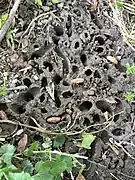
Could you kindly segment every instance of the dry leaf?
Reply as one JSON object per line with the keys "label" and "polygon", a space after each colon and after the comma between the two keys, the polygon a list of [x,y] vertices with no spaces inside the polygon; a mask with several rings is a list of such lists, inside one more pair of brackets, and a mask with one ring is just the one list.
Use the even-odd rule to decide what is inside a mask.
{"label": "dry leaf", "polygon": [[82,174],[78,174],[77,178],[75,179],[78,180],[86,180],[84,176]]}
{"label": "dry leaf", "polygon": [[28,135],[26,134],[24,134],[22,138],[19,140],[17,148],[17,152],[22,153],[25,149],[28,142]]}
{"label": "dry leaf", "polygon": [[45,120],[49,123],[57,123],[61,121],[61,118],[59,117],[50,117]]}
{"label": "dry leaf", "polygon": [[108,60],[114,64],[118,64],[118,62],[115,57],[111,56],[107,56],[107,60]]}
{"label": "dry leaf", "polygon": [[82,78],[75,78],[77,79],[72,79],[71,82],[71,84],[80,84],[84,83],[84,79]]}

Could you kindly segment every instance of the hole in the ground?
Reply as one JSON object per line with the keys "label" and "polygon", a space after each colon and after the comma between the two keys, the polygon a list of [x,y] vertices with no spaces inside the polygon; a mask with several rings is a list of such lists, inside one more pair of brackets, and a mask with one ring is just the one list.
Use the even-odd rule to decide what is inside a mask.
{"label": "hole in the ground", "polygon": [[109,135],[107,131],[105,130],[101,132],[101,140],[105,143],[109,141]]}
{"label": "hole in the ground", "polygon": [[58,96],[58,92],[55,90],[54,89],[54,94],[56,106],[59,108],[61,106],[61,102]]}
{"label": "hole in the ground", "polygon": [[73,13],[77,15],[75,16],[81,17],[81,13],[79,9],[75,8],[74,10],[73,8]]}
{"label": "hole in the ground", "polygon": [[96,42],[97,40],[99,45],[104,45],[105,43],[105,41],[103,37],[99,36],[98,35],[95,39]]}
{"label": "hole in the ground", "polygon": [[81,54],[80,59],[83,65],[86,66],[87,64],[87,58],[85,54]]}
{"label": "hole in the ground", "polygon": [[47,113],[47,110],[45,108],[41,108],[41,113]]}
{"label": "hole in the ground", "polygon": [[45,99],[45,95],[43,93],[40,97],[40,102],[43,102]]}
{"label": "hole in the ground", "polygon": [[63,81],[63,85],[65,86],[69,86],[69,83],[67,81]]}
{"label": "hole in the ground", "polygon": [[33,87],[31,88],[30,88],[28,92],[32,94],[31,95],[35,97],[40,91],[40,88],[38,87]]}
{"label": "hole in the ground", "polygon": [[75,49],[79,48],[79,42],[77,42],[79,41],[75,42],[75,46],[74,47]]}
{"label": "hole in the ground", "polygon": [[73,73],[75,73],[79,70],[78,66],[73,65],[72,68]]}
{"label": "hole in the ground", "polygon": [[107,110],[108,113],[112,114],[112,109],[110,105],[105,101],[104,100],[100,100],[96,102],[96,105],[98,109],[100,109],[104,114]]}
{"label": "hole in the ground", "polygon": [[89,76],[93,73],[92,72],[90,69],[87,69],[85,72],[86,75]]}
{"label": "hole in the ground", "polygon": [[43,77],[41,81],[41,87],[46,87],[47,85],[47,78]]}
{"label": "hole in the ground", "polygon": [[59,40],[60,39],[56,36],[54,36],[52,37],[54,44],[58,46]]}
{"label": "hole in the ground", "polygon": [[108,81],[112,84],[114,84],[116,81],[114,78],[109,75],[108,77]]}
{"label": "hole in the ground", "polygon": [[6,111],[8,108],[6,103],[0,103],[0,110]]}
{"label": "hole in the ground", "polygon": [[39,45],[38,44],[34,44],[34,49],[40,48],[39,47]]}
{"label": "hole in the ground", "polygon": [[84,36],[85,34],[85,38],[86,38],[90,37],[87,35],[89,34],[85,32]]}
{"label": "hole in the ground", "polygon": [[115,122],[119,119],[120,115],[118,114],[119,115],[115,115],[114,118],[114,122]]}
{"label": "hole in the ground", "polygon": [[24,80],[23,78],[23,84],[27,86],[28,87],[30,87],[31,83],[32,84],[29,78],[25,78]]}
{"label": "hole in the ground", "polygon": [[96,50],[96,52],[101,53],[105,50],[104,49],[103,47],[97,47]]}
{"label": "hole in the ground", "polygon": [[16,104],[11,104],[11,110],[15,112],[17,114],[22,114],[26,112],[26,110],[25,106],[20,105]]}
{"label": "hole in the ground", "polygon": [[108,70],[109,68],[109,64],[105,63],[103,66],[104,69]]}
{"label": "hole in the ground", "polygon": [[29,92],[27,92],[22,95],[23,99],[24,100],[28,102],[34,99],[34,96]]}
{"label": "hole in the ground", "polygon": [[48,69],[50,73],[53,69],[53,68],[52,64],[46,61],[43,63],[43,64],[46,70],[48,67]]}
{"label": "hole in the ground", "polygon": [[100,122],[100,118],[98,114],[94,114],[93,117],[93,121],[96,122]]}
{"label": "hole in the ground", "polygon": [[100,74],[98,70],[95,70],[94,74],[94,78],[101,78]]}
{"label": "hole in the ground", "polygon": [[90,124],[90,120],[86,117],[84,117],[83,125],[85,126],[89,126]]}
{"label": "hole in the ground", "polygon": [[83,111],[89,111],[92,106],[92,103],[89,101],[84,101],[79,107],[80,110]]}
{"label": "hole in the ground", "polygon": [[62,79],[62,77],[61,77],[57,74],[56,74],[53,79],[56,84],[58,85]]}
{"label": "hole in the ground", "polygon": [[73,94],[71,91],[67,91],[62,94],[64,98],[70,98]]}
{"label": "hole in the ground", "polygon": [[59,36],[63,35],[64,31],[62,26],[58,25],[59,26],[54,26],[54,30],[55,30],[57,36]]}
{"label": "hole in the ground", "polygon": [[112,130],[112,134],[116,136],[122,136],[120,135],[124,134],[124,129],[120,128],[114,128],[116,129]]}

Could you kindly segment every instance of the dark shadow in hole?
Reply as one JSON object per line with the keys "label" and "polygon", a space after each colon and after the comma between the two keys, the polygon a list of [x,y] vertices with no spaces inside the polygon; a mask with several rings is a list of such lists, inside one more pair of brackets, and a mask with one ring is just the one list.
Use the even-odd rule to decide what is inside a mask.
{"label": "dark shadow in hole", "polygon": [[109,75],[108,77],[108,81],[112,84],[116,83],[116,80],[112,77]]}
{"label": "dark shadow in hole", "polygon": [[79,9],[78,8],[74,8],[76,9],[73,9],[73,13],[77,15],[75,16],[81,17],[81,13]]}
{"label": "dark shadow in hole", "polygon": [[6,103],[0,103],[0,110],[6,111],[8,108]]}
{"label": "dark shadow in hole", "polygon": [[79,41],[75,42],[74,50],[75,49],[79,48],[79,42],[77,42]]}
{"label": "dark shadow in hole", "polygon": [[93,73],[92,72],[90,69],[87,69],[85,72],[86,75],[89,76]]}
{"label": "dark shadow in hole", "polygon": [[45,77],[43,77],[41,81],[41,87],[46,87],[47,85],[47,78]]}
{"label": "dark shadow in hole", "polygon": [[70,84],[66,81],[64,79],[63,84],[63,86],[69,86]]}
{"label": "dark shadow in hole", "polygon": [[83,124],[85,126],[89,126],[90,124],[90,120],[86,117],[84,117]]}
{"label": "dark shadow in hole", "polygon": [[45,99],[45,95],[43,93],[40,97],[40,102],[43,102]]}
{"label": "dark shadow in hole", "polygon": [[62,79],[62,77],[61,77],[57,74],[53,77],[53,81],[58,85]]}
{"label": "dark shadow in hole", "polygon": [[17,114],[22,114],[26,112],[26,110],[25,106],[16,104],[15,103],[10,105],[12,106],[10,107],[12,111],[13,111]]}
{"label": "dark shadow in hole", "polygon": [[108,70],[109,68],[109,64],[105,63],[103,66],[104,69]]}
{"label": "dark shadow in hole", "polygon": [[25,92],[27,93],[22,94],[22,98],[23,100],[28,102],[34,99],[34,96],[29,92]]}
{"label": "dark shadow in hole", "polygon": [[40,48],[39,47],[39,45],[38,44],[34,44],[34,49]]}
{"label": "dark shadow in hole", "polygon": [[96,122],[100,122],[100,118],[98,114],[94,114],[93,117],[93,121]]}
{"label": "dark shadow in hole", "polygon": [[119,119],[120,115],[118,114],[119,115],[115,115],[114,118],[114,122],[115,122]]}
{"label": "dark shadow in hole", "polygon": [[103,131],[102,131],[100,136],[102,141],[105,143],[107,143],[109,140],[109,135],[107,131],[105,130]]}
{"label": "dark shadow in hole", "polygon": [[106,112],[106,111],[111,114],[112,114],[112,109],[110,105],[105,101],[104,100],[100,100],[96,102],[96,104],[97,108],[101,110],[103,114],[104,113]]}
{"label": "dark shadow in hole", "polygon": [[54,26],[54,30],[55,30],[57,36],[62,36],[64,32],[63,27],[60,25],[56,25],[58,26]]}
{"label": "dark shadow in hole", "polygon": [[80,59],[83,65],[86,66],[87,64],[87,58],[85,54],[81,54]]}
{"label": "dark shadow in hole", "polygon": [[80,110],[83,111],[89,111],[92,106],[92,103],[89,101],[84,101],[79,107]]}
{"label": "dark shadow in hole", "polygon": [[112,134],[116,136],[122,136],[120,135],[124,134],[124,129],[120,128],[114,128],[116,129],[112,130]]}
{"label": "dark shadow in hole", "polygon": [[46,61],[44,62],[43,63],[43,64],[46,70],[48,67],[48,69],[50,73],[53,69],[53,68],[52,64]]}
{"label": "dark shadow in hole", "polygon": [[23,78],[23,84],[27,86],[28,87],[30,87],[31,83],[32,84],[29,78],[25,78],[24,80]]}
{"label": "dark shadow in hole", "polygon": [[47,110],[45,108],[41,108],[41,113],[47,113]]}
{"label": "dark shadow in hole", "polygon": [[94,78],[101,78],[100,74],[98,70],[95,70],[94,74]]}
{"label": "dark shadow in hole", "polygon": [[79,70],[78,66],[73,65],[72,68],[73,73],[75,73]]}
{"label": "dark shadow in hole", "polygon": [[58,92],[55,90],[54,89],[54,94],[55,102],[58,109],[61,105],[61,102],[58,96]]}
{"label": "dark shadow in hole", "polygon": [[104,49],[103,47],[97,47],[96,50],[96,52],[101,53],[105,50]]}
{"label": "dark shadow in hole", "polygon": [[60,39],[56,36],[53,36],[52,38],[55,45],[58,46],[59,40]]}
{"label": "dark shadow in hole", "polygon": [[95,39],[96,42],[97,40],[99,45],[104,45],[105,43],[105,41],[103,37],[99,36],[98,35]]}
{"label": "dark shadow in hole", "polygon": [[67,30],[67,33],[68,37],[71,37],[72,33],[72,20],[70,15],[68,15],[66,26]]}
{"label": "dark shadow in hole", "polygon": [[63,92],[63,94],[62,94],[64,98],[69,98],[74,94],[70,91],[65,91],[67,92]]}

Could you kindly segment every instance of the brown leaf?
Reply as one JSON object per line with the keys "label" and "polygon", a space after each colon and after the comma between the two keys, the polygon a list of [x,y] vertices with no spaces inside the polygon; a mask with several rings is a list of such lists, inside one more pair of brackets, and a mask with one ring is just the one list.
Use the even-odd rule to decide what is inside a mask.
{"label": "brown leaf", "polygon": [[77,178],[75,179],[78,180],[86,180],[84,176],[82,174],[78,174]]}
{"label": "brown leaf", "polygon": [[116,58],[112,56],[107,56],[107,60],[108,60],[114,64],[118,64],[118,62]]}
{"label": "brown leaf", "polygon": [[50,117],[45,120],[49,123],[57,123],[61,121],[61,118],[59,117]]}
{"label": "brown leaf", "polygon": [[77,79],[72,79],[71,82],[71,84],[80,84],[84,83],[84,79],[82,78],[75,78]]}
{"label": "brown leaf", "polygon": [[19,140],[17,148],[17,152],[22,153],[25,149],[28,142],[28,135],[26,134],[24,134],[22,138]]}

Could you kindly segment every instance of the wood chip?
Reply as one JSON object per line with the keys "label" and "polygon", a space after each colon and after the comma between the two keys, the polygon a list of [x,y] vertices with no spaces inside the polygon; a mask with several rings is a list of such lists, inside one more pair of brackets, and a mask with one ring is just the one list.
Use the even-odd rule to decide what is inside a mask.
{"label": "wood chip", "polygon": [[45,120],[49,123],[57,123],[61,121],[61,118],[59,117],[50,117]]}
{"label": "wood chip", "polygon": [[107,56],[107,60],[108,60],[114,64],[118,64],[118,62],[116,58],[112,56]]}
{"label": "wood chip", "polygon": [[72,79],[71,82],[71,84],[80,84],[84,83],[84,79],[82,78],[75,78],[77,79]]}

